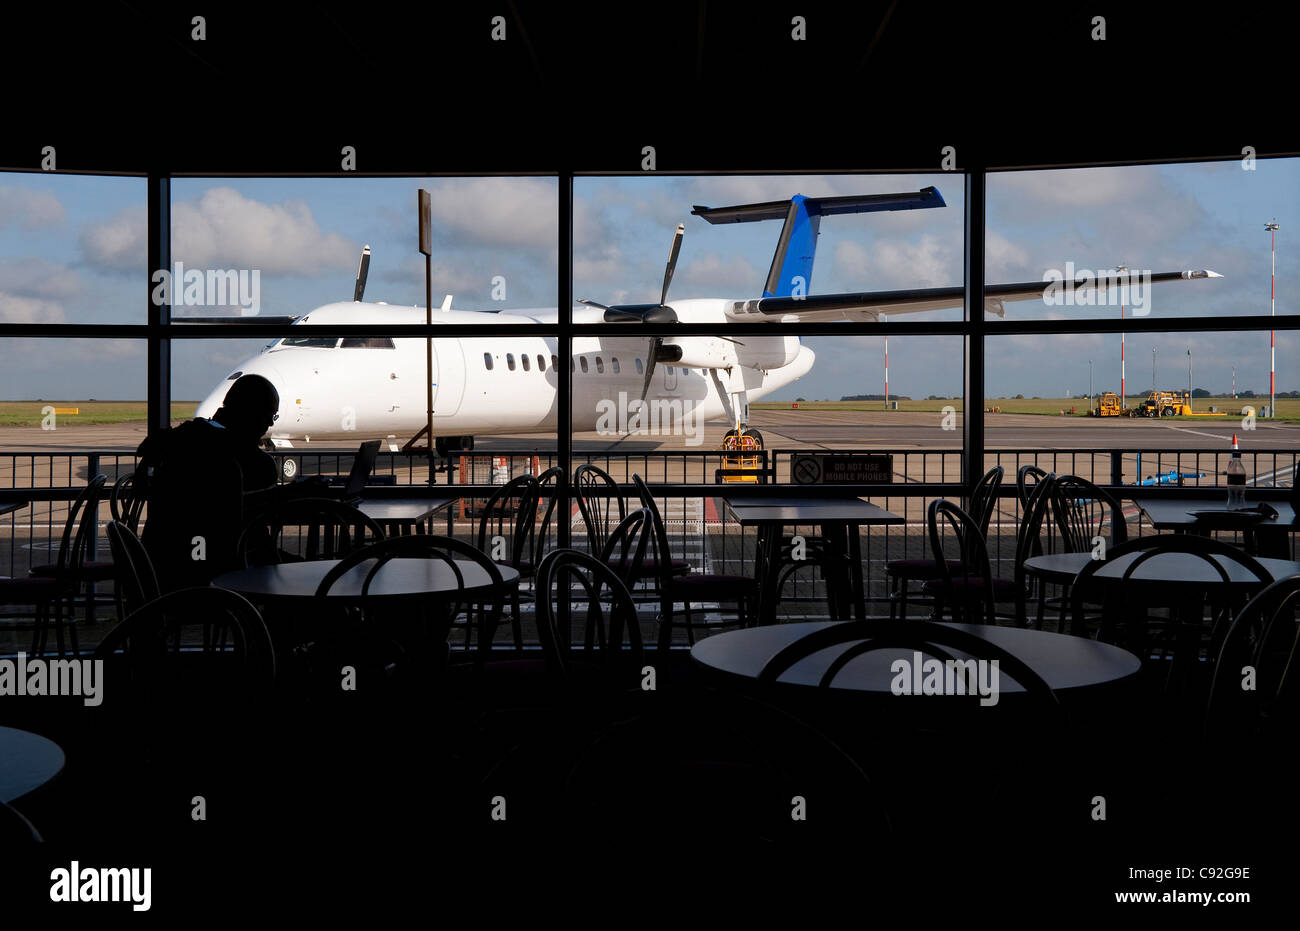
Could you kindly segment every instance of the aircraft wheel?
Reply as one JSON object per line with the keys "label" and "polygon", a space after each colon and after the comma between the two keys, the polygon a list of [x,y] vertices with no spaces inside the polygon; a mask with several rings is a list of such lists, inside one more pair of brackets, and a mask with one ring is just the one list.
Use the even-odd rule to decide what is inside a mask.
{"label": "aircraft wheel", "polygon": [[285,480],[292,481],[296,476],[298,472],[298,462],[292,457],[286,457],[282,463],[282,473]]}

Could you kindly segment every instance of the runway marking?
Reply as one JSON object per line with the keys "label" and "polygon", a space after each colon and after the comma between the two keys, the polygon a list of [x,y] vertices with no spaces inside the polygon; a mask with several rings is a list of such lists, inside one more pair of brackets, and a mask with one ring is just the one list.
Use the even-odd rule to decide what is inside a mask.
{"label": "runway marking", "polygon": [[1178,427],[1171,425],[1164,425],[1167,429],[1185,433],[1199,435],[1221,440],[1225,438],[1223,434],[1214,434]]}

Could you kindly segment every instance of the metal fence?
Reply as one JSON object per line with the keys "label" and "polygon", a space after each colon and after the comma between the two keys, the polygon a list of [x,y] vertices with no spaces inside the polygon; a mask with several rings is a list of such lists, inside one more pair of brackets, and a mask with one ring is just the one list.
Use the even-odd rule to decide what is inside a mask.
{"label": "metal fence", "polygon": [[[717,471],[729,465],[722,450],[654,450],[619,452],[575,452],[571,466],[595,463],[624,487],[625,507],[638,507],[630,476],[637,473],[654,487],[676,557],[683,556],[700,572],[752,574],[757,534],[729,520],[723,497],[858,494],[905,518],[904,525],[861,528],[861,538],[869,611],[883,614],[888,601],[885,563],[893,559],[930,557],[925,512],[931,499],[962,497],[961,450],[870,450],[871,455],[892,455],[893,482],[838,491],[835,486],[801,486],[789,484],[793,458],[811,451],[779,449],[762,452],[764,484],[717,484]],[[1138,494],[1183,493],[1213,495],[1232,452],[1223,450],[1154,449],[1140,450],[1057,449],[1053,450],[989,450],[984,467],[1004,466],[1005,477],[989,530],[989,550],[996,574],[1011,576],[1020,512],[1015,486],[1016,470],[1024,464],[1088,479],[1126,499]],[[36,451],[0,453],[0,499],[25,499],[29,506],[0,518],[0,575],[23,577],[33,565],[54,562],[71,501],[89,478],[101,472],[107,476],[106,494],[119,475],[135,471],[135,454],[121,451]],[[440,462],[433,486],[428,485],[428,461],[424,453],[381,452],[374,473],[384,485],[373,490],[376,496],[444,495],[483,498],[511,477],[539,473],[557,464],[554,450],[505,450],[459,454]],[[1252,486],[1259,488],[1291,486],[1299,451],[1247,450],[1241,453]],[[784,590],[778,617],[826,617],[824,584],[815,570],[799,571]],[[279,464],[292,459],[296,475],[347,474],[355,450],[273,451]],[[571,546],[586,549],[586,531],[572,498],[567,516],[561,513],[542,531],[546,547],[555,546],[559,523],[567,517]],[[454,507],[431,530],[472,540],[476,527]],[[1126,511],[1129,537],[1153,532],[1144,515],[1132,505]],[[97,528],[110,518],[106,499],[98,505]],[[819,527],[786,528],[787,534],[817,535]]]}

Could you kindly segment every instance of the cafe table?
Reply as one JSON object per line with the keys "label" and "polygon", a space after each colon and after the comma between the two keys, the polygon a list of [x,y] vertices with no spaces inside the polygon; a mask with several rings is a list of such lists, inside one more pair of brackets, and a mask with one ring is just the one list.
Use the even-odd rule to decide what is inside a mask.
{"label": "cafe table", "polygon": [[1289,494],[1260,495],[1247,488],[1246,503],[1248,507],[1264,502],[1278,512],[1276,519],[1265,519],[1248,511],[1236,511],[1226,508],[1226,487],[1222,495],[1212,498],[1184,496],[1144,495],[1132,497],[1134,504],[1142,510],[1156,530],[1207,535],[1215,531],[1242,532],[1246,549],[1248,553],[1281,558],[1289,555],[1288,534],[1300,528]]}
{"label": "cafe table", "polygon": [[390,536],[409,534],[460,499],[454,497],[430,497],[391,499],[363,499],[356,507],[367,516],[379,523]]}
{"label": "cafe table", "polygon": [[[903,525],[906,518],[887,511],[874,504],[855,497],[811,498],[742,497],[722,498],[731,517],[742,526],[756,526],[759,531],[756,571],[760,586],[759,624],[769,624],[775,621],[775,606],[779,593],[777,589],[779,556],[783,526],[817,525],[831,549],[833,566],[842,566],[847,558],[851,599],[837,598],[841,619],[848,615],[846,600],[851,600],[855,617],[860,620],[865,616],[865,591],[858,526]],[[838,572],[827,582],[843,592],[846,586]]]}
{"label": "cafe table", "polygon": [[26,795],[55,778],[64,767],[65,757],[63,750],[54,742],[44,737],[27,731],[9,727],[0,727],[0,802],[7,803]]}

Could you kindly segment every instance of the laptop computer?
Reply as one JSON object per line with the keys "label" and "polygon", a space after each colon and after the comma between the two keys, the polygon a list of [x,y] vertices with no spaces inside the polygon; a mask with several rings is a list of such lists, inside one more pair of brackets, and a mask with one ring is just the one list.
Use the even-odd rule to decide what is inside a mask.
{"label": "laptop computer", "polygon": [[351,470],[344,483],[341,476],[329,476],[332,485],[343,484],[342,490],[339,494],[340,501],[354,506],[362,500],[362,494],[370,478],[377,460],[377,456],[382,441],[374,440],[361,443],[357,450]]}

